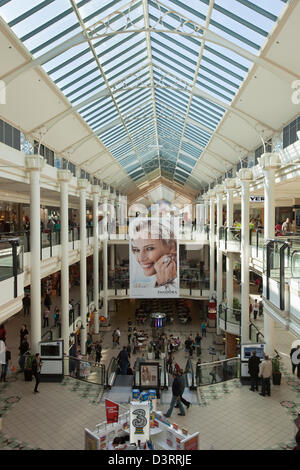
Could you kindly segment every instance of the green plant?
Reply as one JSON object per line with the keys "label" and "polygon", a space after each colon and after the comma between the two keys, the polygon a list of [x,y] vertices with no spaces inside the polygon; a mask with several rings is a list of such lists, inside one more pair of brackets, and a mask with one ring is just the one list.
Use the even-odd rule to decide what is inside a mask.
{"label": "green plant", "polygon": [[153,349],[151,343],[148,347],[148,352],[151,353],[153,352]]}
{"label": "green plant", "polygon": [[26,355],[25,365],[25,369],[32,369],[32,363],[34,359],[34,355],[28,355],[27,357]]}
{"label": "green plant", "polygon": [[279,358],[276,357],[272,359],[272,371],[274,374],[279,373],[280,373],[280,362]]}
{"label": "green plant", "polygon": [[235,297],[233,299],[233,309],[239,310],[241,309],[241,305],[239,299]]}

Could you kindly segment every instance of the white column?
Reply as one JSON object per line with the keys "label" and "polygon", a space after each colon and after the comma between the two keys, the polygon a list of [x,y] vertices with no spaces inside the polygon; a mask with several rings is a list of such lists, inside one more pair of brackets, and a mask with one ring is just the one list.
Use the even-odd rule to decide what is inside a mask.
{"label": "white column", "polygon": [[[233,256],[231,252],[227,252],[226,261],[226,294],[227,304],[228,308],[233,308]],[[226,212],[227,228],[233,226],[233,189],[235,186],[235,179],[231,178],[225,180],[224,185],[226,187],[227,201],[227,210]]]}
{"label": "white column", "polygon": [[30,251],[31,299],[31,351],[33,354],[38,352],[38,345],[41,340],[41,286],[40,263],[41,236],[40,213],[40,172],[44,166],[44,158],[38,155],[25,156],[26,169],[30,171]]}
{"label": "white column", "polygon": [[97,184],[92,186],[93,202],[93,239],[94,243],[93,262],[93,289],[95,309],[94,320],[94,328],[95,334],[99,333],[99,279],[99,198],[100,188]]}
{"label": "white column", "polygon": [[204,200],[204,224],[205,226],[208,222],[208,215],[209,211],[208,208],[209,204],[209,200],[208,197],[205,197]]}
{"label": "white column", "polygon": [[69,250],[68,231],[68,184],[71,178],[71,172],[68,170],[58,170],[58,179],[60,183],[60,201],[61,223],[61,326],[62,328],[61,335],[64,342],[64,351],[65,355],[69,356],[69,337],[70,333],[69,320],[69,261],[68,254]]}
{"label": "white column", "polygon": [[214,228],[215,222],[215,198],[214,200],[215,192],[211,190],[210,190],[210,296],[211,298],[214,293],[215,295],[215,233],[214,235],[215,226]]}
{"label": "white column", "polygon": [[87,237],[86,234],[86,193],[88,184],[88,180],[84,179],[78,179],[78,186],[80,193],[80,304],[81,324],[83,328],[81,330],[81,354],[84,355],[86,354],[87,326],[87,279],[86,256]]}
{"label": "white column", "polygon": [[108,244],[107,221],[107,207],[109,190],[103,190],[102,192],[104,196],[102,199],[103,217],[103,222],[102,220],[103,226],[103,265],[103,316],[108,319]]}
{"label": "white column", "polygon": [[244,168],[239,171],[239,177],[241,185],[241,259],[241,343],[244,344],[249,342],[249,272],[249,255],[250,251],[249,246],[249,199],[250,195],[249,188],[250,181],[252,180],[252,170],[250,169]]}
{"label": "white column", "polygon": [[217,206],[217,241],[216,245],[217,257],[217,334],[221,333],[219,326],[219,306],[222,302],[223,294],[223,278],[222,259],[223,257],[222,252],[220,249],[220,242],[219,235],[220,227],[222,226],[223,210],[222,198],[224,189],[222,185],[218,185],[216,188]]}
{"label": "white column", "polygon": [[115,246],[116,245],[112,244],[110,246],[110,270],[113,271],[115,270]]}
{"label": "white column", "polygon": [[[274,239],[275,235],[275,171],[280,165],[280,157],[278,153],[265,153],[259,160],[260,167],[262,168],[264,175],[264,240]],[[264,311],[264,334],[265,350],[266,354],[273,355],[274,351],[274,336],[275,322],[266,309]]]}

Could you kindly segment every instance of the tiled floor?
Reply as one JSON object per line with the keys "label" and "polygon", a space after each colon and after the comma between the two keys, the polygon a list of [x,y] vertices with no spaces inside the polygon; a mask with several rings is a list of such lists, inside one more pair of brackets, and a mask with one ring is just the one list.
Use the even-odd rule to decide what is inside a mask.
{"label": "tiled floor", "polygon": [[[281,386],[272,386],[272,397],[264,397],[249,391],[249,386],[242,386],[237,379],[226,383],[202,387],[199,391],[199,405],[193,404],[184,417],[179,417],[174,409],[171,420],[187,428],[191,432],[200,431],[200,449],[235,449],[274,449],[291,448],[296,431],[294,420],[300,406],[300,380],[290,375],[290,365],[288,360],[283,362],[284,374]],[[22,448],[29,449],[84,449],[84,428],[93,429],[95,425],[105,420],[105,408],[101,400],[102,390],[99,386],[80,382],[68,377],[62,384],[40,383],[39,392],[36,396],[33,392],[34,382],[24,382],[21,374],[17,374],[17,381],[12,378],[8,384],[0,383],[0,412],[3,416],[0,437],[0,449]],[[119,306],[119,312],[112,315],[110,328],[101,333],[103,340],[103,361],[107,364],[112,356],[118,353],[120,349],[112,350],[112,330],[119,326],[121,330],[121,345],[127,343],[127,322],[134,319],[134,304],[128,302]],[[9,321],[7,325],[9,344],[13,352],[13,362],[16,360],[18,341],[18,329],[24,317],[20,314]],[[178,331],[183,342],[192,330],[195,336],[200,320],[196,309],[193,313],[192,325],[185,326],[175,323],[172,327],[172,332]],[[276,328],[276,347],[287,354],[293,339],[287,331]],[[202,350],[202,362],[212,361],[207,350],[215,338],[215,333],[210,333],[203,339]],[[183,366],[186,361],[184,348],[175,355],[176,362]],[[167,409],[169,404],[165,403],[158,406],[164,413]],[[171,328],[167,327],[167,333],[171,333]]]}

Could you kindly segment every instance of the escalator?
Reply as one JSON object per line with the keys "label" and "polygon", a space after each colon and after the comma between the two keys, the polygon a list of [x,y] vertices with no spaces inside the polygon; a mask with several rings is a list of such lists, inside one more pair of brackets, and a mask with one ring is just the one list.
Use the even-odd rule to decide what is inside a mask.
{"label": "escalator", "polygon": [[[186,383],[186,386],[183,394],[184,398],[192,404],[200,404],[198,399],[196,381],[194,367],[190,358],[187,361],[184,371],[184,375]],[[161,396],[161,403],[166,404],[170,404],[172,397],[172,390],[173,378],[171,374],[166,371],[166,375],[167,379],[169,385],[166,390],[162,391]]]}

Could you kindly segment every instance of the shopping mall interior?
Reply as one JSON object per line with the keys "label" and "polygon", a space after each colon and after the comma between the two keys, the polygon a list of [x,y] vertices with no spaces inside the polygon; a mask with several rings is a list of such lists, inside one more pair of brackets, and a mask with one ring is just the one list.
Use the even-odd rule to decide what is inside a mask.
{"label": "shopping mall interior", "polygon": [[[296,46],[300,40],[300,1],[294,0],[111,0],[0,0],[0,450],[95,450],[144,448],[158,450],[300,450],[300,357],[296,356],[300,340],[300,68]],[[145,428],[136,427],[132,418],[141,411],[147,415]],[[261,360],[256,372],[249,373],[249,357]],[[110,417],[112,405],[117,408],[117,419]]]}

